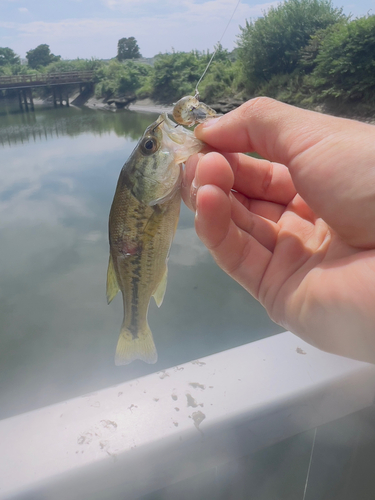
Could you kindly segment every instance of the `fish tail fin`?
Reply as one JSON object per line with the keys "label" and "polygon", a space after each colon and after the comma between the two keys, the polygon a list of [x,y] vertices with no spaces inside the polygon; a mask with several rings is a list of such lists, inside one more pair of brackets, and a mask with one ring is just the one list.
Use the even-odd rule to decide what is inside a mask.
{"label": "fish tail fin", "polygon": [[115,357],[115,365],[118,366],[128,364],[137,359],[139,359],[147,363],[152,364],[156,363],[157,359],[157,353],[151,330],[146,322],[142,331],[138,332],[138,336],[134,339],[131,332],[124,326],[122,327],[117,345]]}

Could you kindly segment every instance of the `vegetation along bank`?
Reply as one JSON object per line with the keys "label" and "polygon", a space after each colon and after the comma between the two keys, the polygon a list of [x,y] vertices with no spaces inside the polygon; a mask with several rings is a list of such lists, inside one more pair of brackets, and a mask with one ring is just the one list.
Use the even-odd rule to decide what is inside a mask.
{"label": "vegetation along bank", "polygon": [[[353,19],[343,14],[342,9],[334,8],[329,0],[288,0],[283,3],[268,9],[263,16],[254,21],[250,20],[239,31],[236,48],[231,53],[219,46],[209,70],[199,87],[201,100],[221,111],[225,112],[251,97],[265,95],[299,106],[314,109],[318,108],[337,114],[375,118],[375,14]],[[21,64],[20,58],[9,48],[0,48],[0,76],[36,73],[49,73],[80,70],[94,70],[94,96],[104,101],[128,98],[137,99],[150,99],[156,103],[169,105],[182,97],[192,93],[212,54],[200,51],[161,53],[150,59],[143,59],[135,37],[119,39],[117,55],[109,61],[77,59],[69,62],[51,53],[47,43],[27,52],[27,64]],[[38,90],[40,97],[46,97],[51,89]],[[2,91],[9,94],[13,91]]]}

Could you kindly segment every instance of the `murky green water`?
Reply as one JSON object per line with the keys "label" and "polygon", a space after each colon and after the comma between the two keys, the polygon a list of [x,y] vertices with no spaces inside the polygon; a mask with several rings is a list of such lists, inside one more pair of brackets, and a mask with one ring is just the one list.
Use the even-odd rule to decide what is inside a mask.
{"label": "murky green water", "polygon": [[0,108],[0,284],[0,418],[12,415],[96,390],[276,333],[282,330],[270,321],[261,307],[238,285],[217,268],[210,256],[196,236],[193,227],[193,214],[183,207],[175,240],[170,256],[168,288],[163,305],[159,311],[152,300],[149,319],[160,359],[156,365],[147,365],[138,361],[126,367],[114,367],[114,354],[122,318],[122,303],[119,295],[108,307],[105,297],[105,283],[108,258],[107,219],[119,172],[143,131],[156,118],[155,114],[129,112],[113,113],[70,108],[48,109],[38,108],[34,114],[7,114]]}

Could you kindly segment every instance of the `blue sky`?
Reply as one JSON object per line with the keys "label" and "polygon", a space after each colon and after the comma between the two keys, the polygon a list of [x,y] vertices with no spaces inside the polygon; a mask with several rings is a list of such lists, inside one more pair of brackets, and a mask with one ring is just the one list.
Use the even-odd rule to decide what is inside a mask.
{"label": "blue sky", "polygon": [[[133,36],[137,39],[142,56],[151,57],[160,52],[183,51],[212,49],[220,38],[231,16],[237,0],[50,0],[0,0],[0,47],[11,47],[20,57],[25,57],[27,51],[43,43],[48,44],[53,53],[67,59],[96,57],[108,59],[117,55],[117,43],[120,38]],[[245,19],[256,19],[270,6],[278,3],[259,0],[242,0],[222,41],[224,47],[231,50],[235,47],[240,25],[245,26]],[[368,12],[375,13],[375,0],[360,0],[355,3],[351,0],[333,0],[334,6],[343,7],[346,14],[351,14],[355,17],[363,16]]]}

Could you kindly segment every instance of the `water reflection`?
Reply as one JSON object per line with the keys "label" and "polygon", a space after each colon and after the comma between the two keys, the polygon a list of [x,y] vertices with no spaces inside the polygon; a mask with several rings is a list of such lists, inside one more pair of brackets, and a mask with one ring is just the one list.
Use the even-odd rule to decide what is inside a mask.
{"label": "water reflection", "polygon": [[27,116],[32,123],[22,124],[23,117],[15,114],[2,117],[0,135],[7,138],[0,147],[1,169],[0,198],[0,238],[3,246],[0,255],[0,277],[2,285],[0,292],[0,418],[72,397],[247,342],[280,331],[268,318],[260,306],[239,286],[218,269],[195,235],[192,214],[184,207],[170,258],[168,288],[162,308],[158,310],[153,302],[150,308],[149,319],[159,354],[158,364],[149,366],[139,361],[124,367],[114,367],[114,354],[122,318],[122,306],[119,296],[108,307],[105,298],[106,267],[108,259],[107,218],[119,172],[142,132],[157,116],[127,112],[115,114],[62,108],[37,111]]}
{"label": "water reflection", "polygon": [[52,108],[45,108],[34,113],[12,113],[4,116],[0,122],[0,145],[10,145],[19,143],[43,141],[56,137],[63,136],[74,137],[88,132],[99,136],[113,132],[120,137],[127,137],[134,140],[138,139],[150,122],[149,114],[143,114],[129,111],[124,113],[98,112],[90,109],[62,108],[56,110]]}

